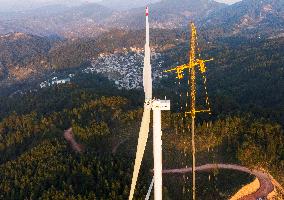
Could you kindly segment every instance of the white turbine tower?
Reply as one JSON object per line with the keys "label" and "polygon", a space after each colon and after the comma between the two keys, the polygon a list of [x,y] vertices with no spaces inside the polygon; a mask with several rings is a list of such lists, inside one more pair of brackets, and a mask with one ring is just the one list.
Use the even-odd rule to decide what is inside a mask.
{"label": "white turbine tower", "polygon": [[149,131],[151,110],[153,110],[153,144],[154,166],[154,200],[162,200],[162,142],[161,138],[162,134],[161,127],[161,110],[170,110],[170,101],[164,100],[152,99],[152,76],[150,60],[149,32],[149,21],[148,23],[149,10],[146,6],[146,38],[144,63],[143,74],[143,84],[145,96],[144,109],[140,130],[139,135],[136,156],[133,174],[131,187],[129,196],[129,200],[132,200],[134,193],[139,172],[145,149],[148,137]]}

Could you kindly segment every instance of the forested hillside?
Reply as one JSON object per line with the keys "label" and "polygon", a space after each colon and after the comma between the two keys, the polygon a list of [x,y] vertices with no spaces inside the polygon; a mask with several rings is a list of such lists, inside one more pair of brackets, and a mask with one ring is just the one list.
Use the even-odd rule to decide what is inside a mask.
{"label": "forested hillside", "polygon": [[[123,200],[128,198],[135,157],[138,136],[143,110],[144,92],[141,88],[145,39],[144,21],[145,9],[134,6],[124,11],[116,9],[116,0],[109,0],[99,4],[88,3],[65,6],[52,5],[22,12],[1,13],[0,38],[0,200],[53,199],[63,200],[104,199]],[[152,2],[150,9],[150,39],[153,86],[153,98],[171,99],[171,111],[162,112],[163,168],[189,168],[192,163],[192,140],[190,130],[191,119],[183,113],[189,110],[190,82],[187,76],[180,82],[174,73],[166,73],[165,70],[188,62],[189,40],[188,23],[194,19],[198,30],[198,46],[196,54],[198,58],[214,60],[206,63],[206,86],[198,68],[196,79],[197,87],[196,110],[202,109],[206,107],[205,97],[207,88],[211,110],[210,114],[198,114],[196,118],[196,165],[227,163],[245,166],[251,169],[263,170],[272,175],[280,184],[284,185],[284,71],[283,4],[281,0],[246,0],[230,6],[213,1],[205,0],[196,1],[192,0],[164,0]],[[227,200],[243,186],[253,181],[255,177],[242,171],[216,170],[197,173],[197,199],[208,200]],[[167,174],[163,175],[163,200],[187,200],[192,198],[192,190],[191,173],[181,175]],[[151,130],[149,137],[135,193],[135,199],[144,199],[153,176],[153,139]],[[126,5],[120,5],[123,10]]]}
{"label": "forested hillside", "polygon": [[[64,199],[68,198],[75,199],[81,198],[90,199],[98,198],[109,199],[125,199],[128,193],[128,188],[126,183],[129,178],[131,170],[127,166],[128,161],[122,160],[127,158],[116,158],[111,155],[112,147],[123,135],[133,133],[130,129],[135,127],[140,111],[131,110],[131,102],[124,97],[112,96],[119,92],[107,80],[98,77],[85,77],[84,82],[79,85],[80,81],[76,84],[60,88],[54,88],[38,93],[32,93],[22,96],[15,96],[11,99],[3,98],[0,105],[6,109],[1,109],[2,118],[0,127],[1,131],[1,164],[0,168],[2,181],[0,188],[2,199],[23,199],[27,198],[36,199],[47,199],[51,198]],[[84,154],[76,154],[67,144],[63,136],[63,130],[73,126],[75,136],[84,146]],[[19,99],[21,99],[20,103],[15,106]]]}
{"label": "forested hillside", "polygon": [[[0,148],[1,154],[0,167],[1,185],[0,183],[1,198],[6,199],[48,199],[52,198],[61,199],[95,199],[124,199],[128,196],[137,138],[142,113],[141,106],[143,102],[136,101],[143,94],[138,91],[129,91],[117,90],[113,84],[101,76],[95,75],[85,75],[75,83],[64,86],[50,88],[40,91],[1,99],[1,114],[0,131],[1,139]],[[266,168],[280,181],[284,182],[281,172],[284,170],[283,160],[284,156],[283,145],[284,141],[283,130],[281,125],[263,118],[235,113],[228,114],[223,111],[223,116],[197,123],[198,164],[221,162],[240,163],[246,166]],[[191,163],[190,152],[190,135],[177,110],[173,110],[173,113],[163,113],[163,134],[165,168],[172,167],[182,167]],[[207,199],[213,195],[215,199],[226,199],[239,189],[241,185],[250,182],[253,178],[241,173],[213,172],[198,175],[198,196],[203,199]],[[190,181],[171,175],[165,178],[165,199],[171,199],[184,199],[190,196]],[[152,139],[150,138],[146,152],[146,157],[142,170],[136,195],[138,199],[144,196],[151,179],[152,158],[151,147]],[[84,148],[83,153],[76,153],[63,137],[63,132],[71,126],[76,139]],[[183,187],[188,188],[185,193],[181,191]],[[212,177],[208,182],[208,174]],[[227,181],[234,178],[233,182]],[[155,91],[158,95],[161,91]]]}

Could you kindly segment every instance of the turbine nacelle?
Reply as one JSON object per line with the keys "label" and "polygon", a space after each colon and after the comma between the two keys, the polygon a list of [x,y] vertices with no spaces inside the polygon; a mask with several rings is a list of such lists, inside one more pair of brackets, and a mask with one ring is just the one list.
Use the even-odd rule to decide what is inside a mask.
{"label": "turbine nacelle", "polygon": [[152,109],[155,110],[170,110],[170,100],[162,100],[156,99],[158,100],[154,100],[152,104]]}

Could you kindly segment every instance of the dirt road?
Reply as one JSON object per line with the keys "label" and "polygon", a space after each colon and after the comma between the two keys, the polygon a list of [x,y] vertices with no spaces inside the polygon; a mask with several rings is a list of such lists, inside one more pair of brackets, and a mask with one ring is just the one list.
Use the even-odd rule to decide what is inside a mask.
{"label": "dirt road", "polygon": [[[254,170],[249,169],[249,168],[237,165],[227,164],[208,164],[196,167],[196,171],[210,171],[216,169],[223,169],[234,170],[244,172],[256,176],[260,183],[260,188],[254,193],[240,198],[240,200],[263,200],[267,198],[268,194],[269,194],[274,190],[274,186],[268,174],[265,173],[260,171]],[[163,173],[168,174],[182,174],[191,172],[193,170],[190,168],[182,168],[180,169],[173,169],[163,170]]]}

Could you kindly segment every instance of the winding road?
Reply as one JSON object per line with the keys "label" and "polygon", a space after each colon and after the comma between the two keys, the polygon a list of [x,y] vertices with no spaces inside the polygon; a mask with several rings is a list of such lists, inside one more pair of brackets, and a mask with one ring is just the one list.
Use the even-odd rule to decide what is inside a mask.
{"label": "winding road", "polygon": [[[267,199],[268,195],[272,192],[274,191],[274,186],[271,180],[269,175],[261,171],[256,170],[252,170],[246,167],[230,164],[208,164],[197,167],[196,166],[196,171],[210,171],[216,169],[223,169],[234,170],[243,172],[256,176],[260,183],[260,185],[259,189],[255,192],[239,199],[240,200],[262,200]],[[191,172],[193,170],[190,168],[182,168],[178,169],[171,169],[163,170],[164,175],[165,174],[183,174]]]}

